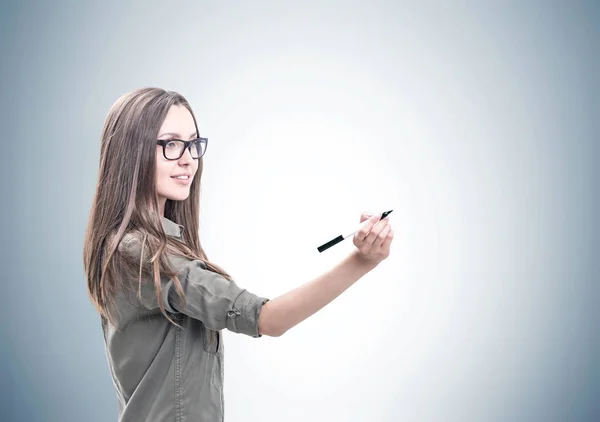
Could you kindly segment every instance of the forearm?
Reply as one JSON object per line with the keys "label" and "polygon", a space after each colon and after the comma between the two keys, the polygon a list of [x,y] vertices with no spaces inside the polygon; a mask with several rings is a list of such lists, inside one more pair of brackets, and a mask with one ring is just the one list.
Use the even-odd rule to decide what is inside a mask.
{"label": "forearm", "polygon": [[317,312],[336,298],[377,265],[362,258],[357,252],[353,252],[334,267],[320,276],[266,303],[263,307],[259,317],[259,333],[271,336],[279,336]]}

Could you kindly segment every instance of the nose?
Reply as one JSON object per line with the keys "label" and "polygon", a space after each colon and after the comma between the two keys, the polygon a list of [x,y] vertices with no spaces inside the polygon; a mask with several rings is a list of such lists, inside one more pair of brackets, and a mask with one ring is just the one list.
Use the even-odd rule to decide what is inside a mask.
{"label": "nose", "polygon": [[187,148],[184,152],[183,154],[178,161],[178,164],[182,166],[187,166],[192,164],[194,160],[191,155],[191,153],[190,148]]}

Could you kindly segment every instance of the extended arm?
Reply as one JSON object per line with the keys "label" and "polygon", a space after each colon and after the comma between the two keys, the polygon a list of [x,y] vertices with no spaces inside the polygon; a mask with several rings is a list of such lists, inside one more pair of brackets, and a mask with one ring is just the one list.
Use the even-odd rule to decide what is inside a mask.
{"label": "extended arm", "polygon": [[314,279],[264,304],[259,316],[258,329],[260,334],[277,337],[314,314],[330,303],[362,277],[377,266],[384,259],[388,256],[393,233],[386,219],[377,224],[378,218],[372,218],[365,221],[363,227],[355,234],[354,243],[358,249],[354,251],[333,268]]}
{"label": "extended arm", "polygon": [[[272,300],[258,296],[240,287],[233,281],[229,281],[218,274],[208,270],[203,262],[178,256],[171,256],[171,263],[178,271],[178,275],[185,297],[185,304],[180,298],[174,286],[174,280],[163,277],[161,281],[161,300],[168,313],[182,313],[203,322],[206,327],[216,331],[225,329],[255,337],[264,335],[277,337],[315,313],[331,302],[388,256],[393,233],[386,219],[379,222],[377,216],[363,222],[362,228],[354,235],[354,243],[357,248],[341,262],[324,274]],[[137,299],[144,308],[156,310],[159,306],[153,282],[144,282],[140,288],[140,293]],[[136,236],[130,236],[123,244],[123,250],[133,257],[141,257],[141,242]]]}
{"label": "extended arm", "polygon": [[367,273],[373,269],[376,265],[360,257],[357,252],[353,252],[337,265],[325,273],[310,281],[264,304],[259,317],[259,334],[277,337],[283,334],[288,330],[311,316],[331,302]]}

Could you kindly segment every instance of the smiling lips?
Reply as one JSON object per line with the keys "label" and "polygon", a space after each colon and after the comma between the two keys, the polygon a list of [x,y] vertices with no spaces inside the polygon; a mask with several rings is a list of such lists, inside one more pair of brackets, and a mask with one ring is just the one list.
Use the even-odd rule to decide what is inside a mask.
{"label": "smiling lips", "polygon": [[185,185],[189,184],[192,180],[191,174],[183,174],[179,175],[171,176],[176,182],[180,184]]}

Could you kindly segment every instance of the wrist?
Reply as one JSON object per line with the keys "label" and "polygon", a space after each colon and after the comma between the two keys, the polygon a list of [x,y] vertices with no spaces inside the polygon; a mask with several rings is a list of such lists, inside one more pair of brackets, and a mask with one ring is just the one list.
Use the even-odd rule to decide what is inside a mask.
{"label": "wrist", "polygon": [[375,268],[380,263],[375,261],[368,259],[361,254],[358,250],[354,250],[349,256],[349,260],[357,266],[362,269],[366,272],[368,272]]}

